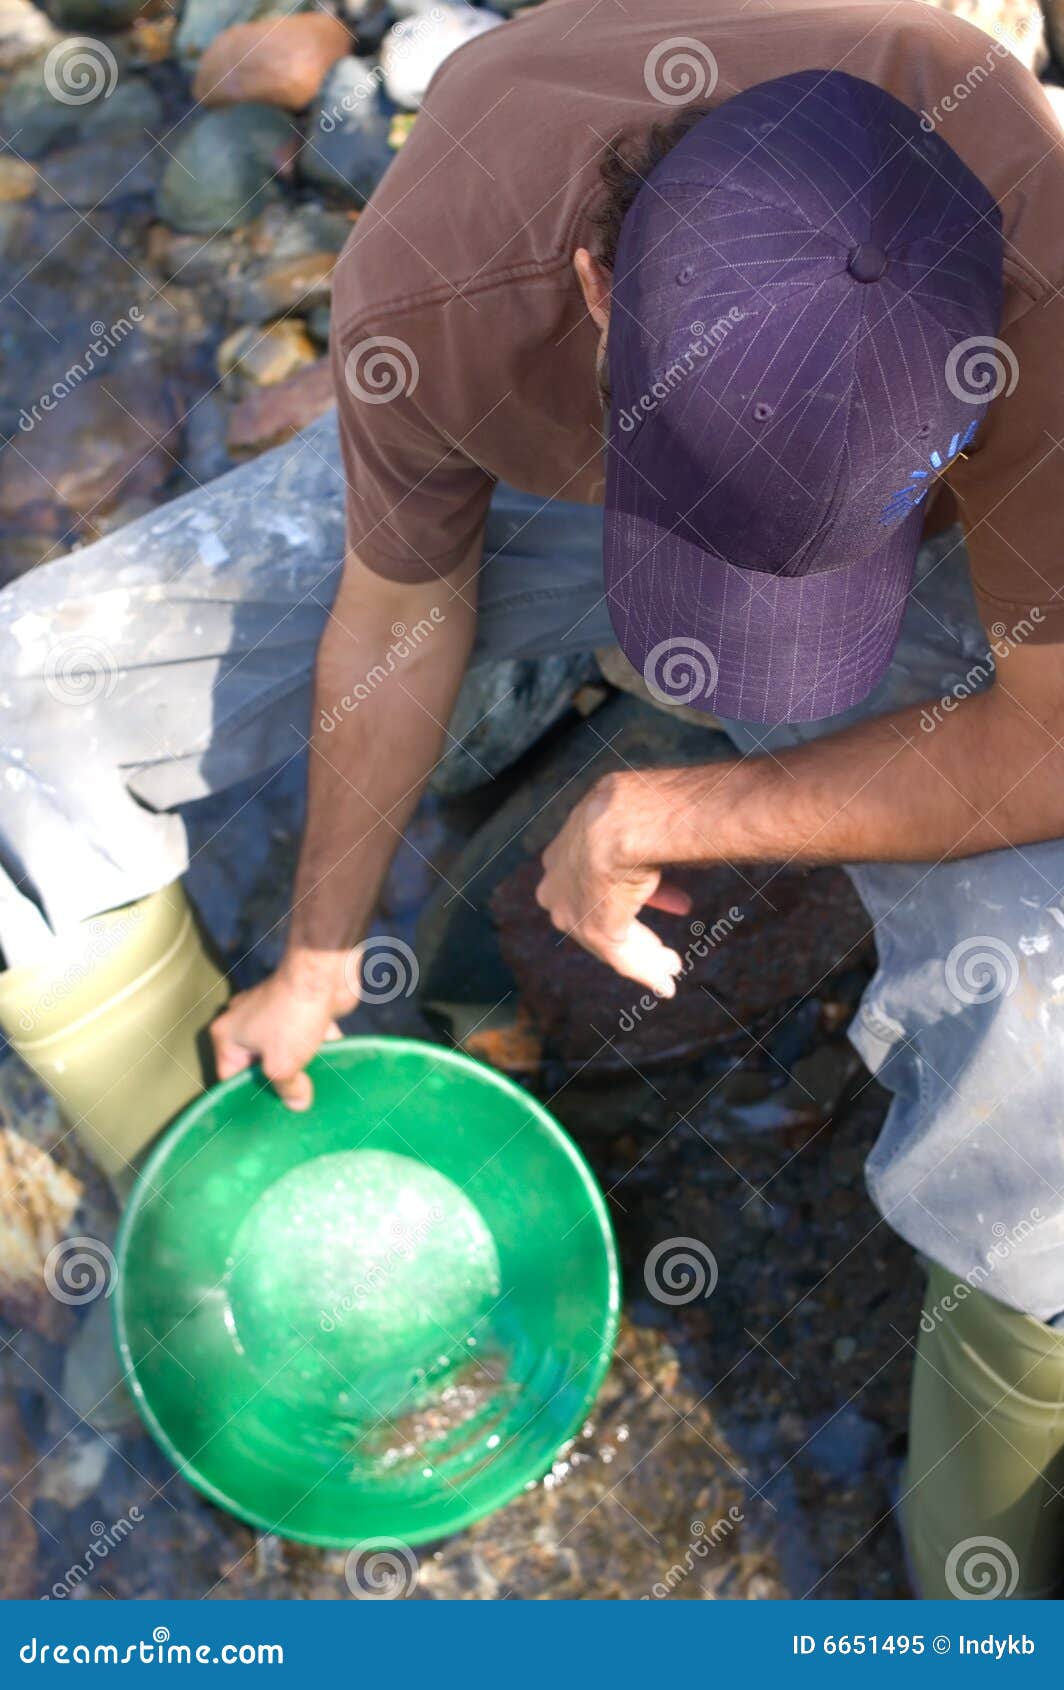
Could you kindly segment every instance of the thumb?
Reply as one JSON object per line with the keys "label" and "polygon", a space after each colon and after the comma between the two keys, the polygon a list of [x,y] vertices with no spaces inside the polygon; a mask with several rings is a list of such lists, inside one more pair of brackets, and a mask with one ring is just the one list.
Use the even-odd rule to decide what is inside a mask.
{"label": "thumb", "polygon": [[666,946],[658,936],[644,923],[633,920],[624,939],[604,952],[604,959],[621,974],[647,986],[661,997],[670,998],[675,995],[675,977],[683,971],[683,963],[678,954]]}
{"label": "thumb", "polygon": [[313,1100],[313,1087],[309,1076],[303,1071],[288,1064],[275,1063],[263,1064],[263,1072],[274,1088],[281,1101],[290,1109],[297,1112],[304,1112],[309,1109]]}

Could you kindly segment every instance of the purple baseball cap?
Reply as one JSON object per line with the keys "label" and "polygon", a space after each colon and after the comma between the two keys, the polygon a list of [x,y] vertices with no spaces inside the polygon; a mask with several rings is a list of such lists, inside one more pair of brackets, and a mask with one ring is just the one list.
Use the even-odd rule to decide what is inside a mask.
{"label": "purple baseball cap", "polygon": [[614,275],[608,346],[610,402],[604,553],[607,602],[619,644],[661,699],[752,722],[804,721],[838,714],[866,697],[885,672],[896,644],[924,519],[923,501],[940,473],[972,439],[987,408],[987,391],[971,380],[971,361],[999,333],[1004,250],[999,209],[985,187],[943,140],[891,94],[845,73],[816,70],[785,76],[736,95],[697,121],[642,185],[623,223]]}

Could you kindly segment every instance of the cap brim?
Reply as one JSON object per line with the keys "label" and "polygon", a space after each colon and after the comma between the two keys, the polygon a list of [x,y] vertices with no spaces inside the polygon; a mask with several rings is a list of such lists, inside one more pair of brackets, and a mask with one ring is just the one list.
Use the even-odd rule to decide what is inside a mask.
{"label": "cap brim", "polygon": [[922,528],[922,510],[884,532],[883,547],[850,566],[795,578],[736,568],[660,522],[650,510],[645,486],[627,509],[617,487],[608,485],[604,533],[604,578],[609,614],[620,646],[661,702],[692,706],[725,718],[758,723],[817,720],[839,714],[865,699],[885,673],[896,646]]}

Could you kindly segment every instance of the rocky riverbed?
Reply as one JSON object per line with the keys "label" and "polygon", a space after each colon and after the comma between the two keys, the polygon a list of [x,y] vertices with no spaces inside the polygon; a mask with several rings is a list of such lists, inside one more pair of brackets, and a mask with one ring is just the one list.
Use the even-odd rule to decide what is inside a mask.
{"label": "rocky riverbed", "polygon": [[[617,1358],[588,1424],[546,1477],[495,1518],[420,1554],[406,1593],[416,1599],[896,1596],[907,1589],[890,1508],[905,1443],[906,1392],[919,1295],[917,1268],[865,1199],[860,1171],[886,1102],[851,1054],[844,1033],[874,961],[866,925],[843,876],[745,875],[697,883],[693,963],[675,1005],[645,1004],[543,930],[530,899],[530,860],[549,836],[560,785],[571,797],[610,757],[691,760],[721,753],[719,735],[655,710],[612,655],[483,673],[461,702],[454,747],[408,832],[384,891],[378,935],[417,950],[421,987],[363,1009],[355,1027],[454,1041],[516,1076],[551,1107],[584,1149],[608,1196],[625,1270],[625,1314]],[[0,250],[8,277],[0,308],[0,584],[123,524],[297,431],[331,404],[326,349],[331,269],[359,211],[409,132],[433,57],[511,9],[345,0],[309,7],[300,0],[48,0],[0,0]],[[113,1201],[24,1067],[0,1049],[0,1595],[38,1597],[355,1597],[346,1559],[256,1534],[205,1502],[175,1473],[119,1398],[82,1417],[71,1404],[97,1404],[106,1383],[105,1301],[60,1303],[45,1290],[39,1265],[57,1239],[76,1234],[109,1249],[117,1219]],[[260,977],[276,958],[301,817],[302,764],[292,762],[270,782],[189,808],[192,892],[238,986]],[[948,0],[1053,76],[1036,0]],[[647,1267],[665,1241],[694,1243],[694,1263],[664,1289]],[[1047,0],[1048,38],[1062,51],[1063,8]]]}

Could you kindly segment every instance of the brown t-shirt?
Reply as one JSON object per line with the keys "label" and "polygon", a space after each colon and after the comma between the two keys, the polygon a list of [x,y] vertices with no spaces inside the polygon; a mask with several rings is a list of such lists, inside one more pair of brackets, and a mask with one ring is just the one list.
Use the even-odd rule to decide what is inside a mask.
{"label": "brown t-shirt", "polygon": [[[970,457],[951,468],[949,482],[967,533],[973,575],[987,621],[1014,609],[1042,608],[1041,638],[1064,638],[1064,549],[1058,529],[1064,471],[1064,133],[1034,79],[1000,43],[921,0],[568,0],[549,2],[456,52],[436,76],[413,131],[360,220],[337,266],[333,350],[348,492],[349,544],[371,568],[389,578],[418,582],[452,570],[476,539],[496,479],[543,497],[599,502],[603,491],[601,416],[594,371],[596,339],[571,268],[573,251],[594,241],[589,216],[602,193],[598,166],[607,144],[621,132],[637,135],[678,109],[653,98],[644,73],[649,53],[673,37],[692,37],[710,51],[718,71],[712,104],[761,81],[804,68],[838,69],[877,83],[929,118],[1000,203],[1006,236],[1004,337],[1016,358],[1017,381],[992,404]],[[365,347],[379,336],[399,344]]]}

